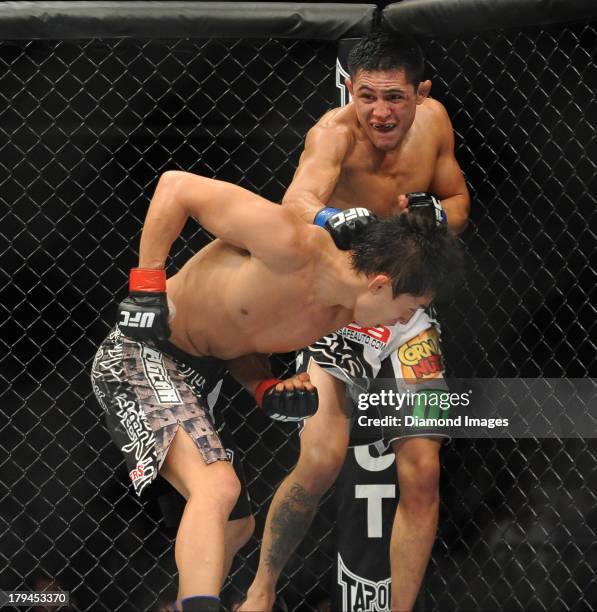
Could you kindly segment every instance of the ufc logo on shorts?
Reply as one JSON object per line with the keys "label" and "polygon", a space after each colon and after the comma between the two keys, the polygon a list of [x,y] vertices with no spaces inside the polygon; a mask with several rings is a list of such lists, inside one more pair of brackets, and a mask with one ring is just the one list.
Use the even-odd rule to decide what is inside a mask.
{"label": "ufc logo on shorts", "polygon": [[128,311],[121,311],[121,318],[120,325],[125,327],[140,328],[147,328],[152,327],[156,313],[148,312],[137,312],[132,317]]}
{"label": "ufc logo on shorts", "polygon": [[361,217],[370,217],[370,212],[366,208],[360,207],[356,207],[337,213],[330,218],[329,223],[332,228],[334,228],[337,226]]}

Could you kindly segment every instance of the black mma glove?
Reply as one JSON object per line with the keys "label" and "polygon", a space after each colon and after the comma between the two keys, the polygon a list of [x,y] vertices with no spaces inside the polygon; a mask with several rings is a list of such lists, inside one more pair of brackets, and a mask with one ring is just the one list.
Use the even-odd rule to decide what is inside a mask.
{"label": "black mma glove", "polygon": [[129,285],[129,295],[118,306],[118,325],[123,334],[135,340],[142,341],[166,341],[171,334],[168,322],[169,313],[166,292],[166,275],[164,269],[154,269],[134,268],[130,270]]}
{"label": "black mma glove", "polygon": [[418,215],[425,219],[430,223],[434,223],[436,226],[447,225],[447,217],[440,200],[434,194],[427,192],[412,192],[406,194],[408,198],[408,210]]}
{"label": "black mma glove", "polygon": [[315,388],[309,391],[302,389],[297,389],[277,391],[275,386],[282,381],[278,379],[265,379],[258,384],[255,395],[257,404],[261,407],[266,416],[274,420],[290,422],[297,422],[314,415],[318,407],[318,394]]}
{"label": "black mma glove", "polygon": [[316,215],[313,222],[314,224],[324,228],[330,233],[338,249],[343,250],[351,250],[354,238],[359,236],[366,227],[377,220],[377,216],[367,209],[362,207],[350,208],[345,210],[329,207],[324,207]]}

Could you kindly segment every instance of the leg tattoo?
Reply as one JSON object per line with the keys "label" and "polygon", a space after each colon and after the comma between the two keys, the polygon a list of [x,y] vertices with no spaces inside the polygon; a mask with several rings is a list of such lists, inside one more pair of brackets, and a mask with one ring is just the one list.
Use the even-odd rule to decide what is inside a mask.
{"label": "leg tattoo", "polygon": [[288,558],[303,538],[311,523],[319,502],[319,496],[310,494],[300,484],[294,484],[289,492],[274,512],[271,522],[271,545],[268,551],[266,563],[272,574],[280,572]]}

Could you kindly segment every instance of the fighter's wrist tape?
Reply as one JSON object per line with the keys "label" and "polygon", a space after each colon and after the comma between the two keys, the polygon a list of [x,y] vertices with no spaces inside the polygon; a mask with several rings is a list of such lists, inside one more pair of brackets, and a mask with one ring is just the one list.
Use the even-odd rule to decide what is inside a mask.
{"label": "fighter's wrist tape", "polygon": [[437,225],[447,225],[447,216],[440,199],[432,193],[428,192],[411,192],[406,194],[408,199],[408,206],[409,210],[426,209],[433,207],[434,218]]}
{"label": "fighter's wrist tape", "polygon": [[342,211],[340,209],[332,207],[324,207],[318,211],[313,220],[313,224],[322,227],[324,227],[328,219],[332,216]]}
{"label": "fighter's wrist tape", "polygon": [[273,378],[262,380],[257,386],[255,393],[256,402],[261,408],[263,404],[263,399],[265,394],[272,386],[277,385],[281,379]]}
{"label": "fighter's wrist tape", "polygon": [[166,292],[166,274],[164,269],[131,268],[129,279],[129,291],[148,292]]}

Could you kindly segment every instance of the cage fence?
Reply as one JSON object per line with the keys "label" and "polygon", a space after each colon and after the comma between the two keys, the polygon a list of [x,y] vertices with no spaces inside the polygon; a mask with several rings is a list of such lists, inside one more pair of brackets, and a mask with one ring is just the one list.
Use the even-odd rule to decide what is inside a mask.
{"label": "cage fence", "polygon": [[[89,366],[96,348],[115,321],[115,305],[124,293],[128,269],[136,264],[137,242],[149,198],[161,172],[178,168],[240,184],[274,201],[280,200],[296,166],[306,132],[324,112],[337,104],[334,42],[274,39],[122,39],[4,41],[0,43],[0,171],[2,310],[0,465],[0,526],[1,590],[38,589],[51,585],[71,590],[72,609],[151,610],[176,597],[176,572],[172,550],[173,526],[164,521],[158,500],[161,490],[140,502],[131,493],[121,457],[109,439],[89,383]],[[596,377],[595,335],[597,103],[595,99],[597,31],[594,23],[579,24],[424,40],[428,76],[433,82],[432,95],[445,104],[455,127],[458,157],[472,193],[471,224],[463,236],[468,266],[466,284],[453,303],[441,308],[445,359],[449,374],[472,377]],[[597,606],[595,516],[597,481],[596,440],[537,440],[454,441],[443,450],[441,521],[425,588],[428,607],[440,610],[590,610]],[[260,534],[272,493],[298,457],[295,428],[266,420],[235,382],[227,380],[219,403],[242,451],[257,522],[256,535],[238,556],[225,589],[226,605],[238,600],[250,582],[257,563]],[[328,595],[333,558],[334,500],[329,494],[307,538],[286,569],[279,587],[291,610],[311,609]],[[200,227],[189,224],[171,254],[170,273],[211,239]],[[292,354],[273,357],[276,375],[293,372]]]}

